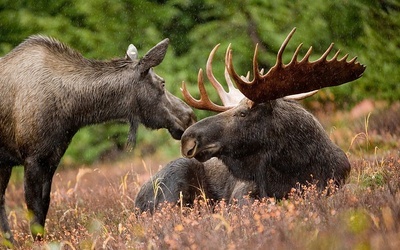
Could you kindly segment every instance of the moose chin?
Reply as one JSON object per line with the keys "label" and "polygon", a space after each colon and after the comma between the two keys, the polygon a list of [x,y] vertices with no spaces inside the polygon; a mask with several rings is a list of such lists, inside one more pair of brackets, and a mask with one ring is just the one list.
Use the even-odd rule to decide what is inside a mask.
{"label": "moose chin", "polygon": [[[316,93],[320,88],[335,86],[358,79],[366,68],[354,59],[347,61],[347,55],[339,59],[339,50],[331,59],[327,58],[333,47],[333,43],[318,60],[310,62],[309,57],[313,49],[311,47],[301,60],[297,59],[302,43],[298,46],[290,62],[284,65],[282,55],[295,30],[294,28],[283,43],[277,55],[276,63],[266,74],[258,68],[256,47],[253,60],[253,80],[248,76],[240,76],[235,72],[232,61],[232,48],[228,47],[225,58],[225,78],[230,89],[227,93],[212,73],[212,61],[219,45],[214,48],[210,54],[206,68],[207,77],[220,96],[223,106],[215,104],[210,100],[204,86],[202,69],[198,75],[198,84],[201,95],[200,100],[193,99],[183,82],[182,90],[187,103],[195,108],[219,112],[219,114],[206,118],[194,124],[185,131],[181,140],[181,153],[185,157],[171,162],[157,173],[142,187],[137,196],[135,205],[140,211],[153,210],[161,203],[182,201],[186,204],[192,204],[194,199],[202,192],[211,200],[218,201],[223,199],[227,201],[240,200],[249,193],[255,198],[274,197],[279,199],[285,197],[292,188],[314,182],[320,190],[324,189],[331,180],[338,186],[342,185],[349,174],[351,167],[346,154],[330,140],[322,126],[313,115],[304,109],[296,100],[302,99]],[[155,194],[152,183],[156,180],[162,184],[163,192]],[[233,88],[233,81],[238,88]]]}
{"label": "moose chin", "polygon": [[56,169],[74,134],[82,127],[92,124],[101,123],[113,120],[123,121],[130,124],[129,142],[134,145],[139,122],[151,129],[167,128],[174,139],[180,139],[185,129],[195,122],[195,115],[189,106],[166,90],[164,79],[154,73],[153,68],[162,62],[167,51],[169,40],[165,39],[153,47],[140,60],[135,46],[129,45],[125,58],[106,61],[86,59],[79,53],[52,38],[41,36],[32,36],[18,46],[8,54],[0,59],[0,209],[0,228],[5,238],[13,243],[13,237],[10,230],[5,209],[5,192],[10,178],[12,167],[18,165],[24,165],[24,177],[25,197],[28,210],[32,212],[31,231],[34,238],[39,240],[43,235],[46,216],[49,207],[52,178]]}

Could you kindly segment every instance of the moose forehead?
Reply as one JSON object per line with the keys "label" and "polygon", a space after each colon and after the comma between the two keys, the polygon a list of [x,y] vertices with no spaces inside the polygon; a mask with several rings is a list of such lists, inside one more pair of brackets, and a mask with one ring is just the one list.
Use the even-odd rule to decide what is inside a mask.
{"label": "moose forehead", "polygon": [[208,130],[217,130],[216,126],[221,127],[230,126],[236,126],[240,129],[244,130],[259,127],[265,127],[262,130],[268,129],[272,126],[276,126],[280,127],[289,126],[292,124],[297,124],[301,122],[306,122],[311,119],[313,123],[312,115],[308,112],[297,102],[293,100],[287,100],[282,98],[261,103],[255,103],[246,98],[243,98],[238,105],[224,112],[206,118],[198,122],[198,125],[193,128],[188,128],[194,133],[196,133],[196,129],[200,129],[200,127],[204,126],[208,127]]}

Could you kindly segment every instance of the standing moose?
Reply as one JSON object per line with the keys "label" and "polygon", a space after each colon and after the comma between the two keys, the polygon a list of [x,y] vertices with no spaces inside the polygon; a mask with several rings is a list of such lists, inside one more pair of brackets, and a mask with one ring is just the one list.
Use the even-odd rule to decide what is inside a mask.
{"label": "standing moose", "polygon": [[[301,107],[294,99],[301,99],[315,93],[320,88],[338,85],[358,79],[366,68],[357,62],[355,58],[347,62],[347,55],[338,60],[339,51],[330,59],[326,59],[333,47],[333,43],[317,61],[309,62],[311,47],[302,60],[297,60],[301,44],[297,48],[290,62],[286,65],[282,61],[282,55],[295,30],[294,28],[283,43],[277,55],[276,64],[265,74],[257,68],[257,45],[253,60],[253,67],[254,80],[250,81],[248,77],[239,77],[234,70],[232,60],[232,51],[229,46],[225,58],[225,76],[230,90],[227,94],[213,75],[211,63],[218,44],[211,53],[206,66],[207,75],[225,106],[216,105],[208,98],[203,82],[201,68],[198,77],[198,83],[201,96],[200,100],[196,100],[189,94],[183,82],[183,94],[188,104],[195,108],[216,111],[221,113],[204,119],[189,127],[184,133],[181,140],[181,152],[186,157],[173,161],[153,176],[151,180],[143,185],[136,198],[135,204],[140,211],[153,210],[161,201],[177,202],[183,193],[183,203],[192,203],[201,188],[208,198],[214,200],[224,200],[241,199],[250,192],[252,197],[262,198],[269,197],[284,198],[293,187],[309,183],[315,183],[319,189],[323,189],[331,179],[338,185],[342,185],[350,171],[351,166],[344,152],[330,140],[323,128],[314,116]],[[162,191],[154,192],[152,183],[157,180]],[[233,89],[232,78],[240,91]],[[237,106],[233,100],[241,100]]]}
{"label": "standing moose", "polygon": [[24,165],[24,183],[27,208],[32,212],[31,231],[34,239],[40,239],[44,232],[45,219],[49,207],[52,178],[57,167],[74,134],[83,126],[114,120],[127,121],[130,125],[129,142],[134,143],[137,128],[140,122],[150,129],[167,128],[174,139],[179,139],[186,128],[195,122],[195,116],[190,107],[166,90],[164,79],[154,73],[152,68],[160,64],[163,60],[170,40],[165,39],[148,51],[144,57],[139,60],[135,46],[130,45],[125,58],[103,61],[85,59],[82,55],[54,39],[42,36],[32,36],[0,60],[0,214],[1,230],[6,239],[13,241],[5,210],[5,191],[10,178],[12,167],[16,165]]}

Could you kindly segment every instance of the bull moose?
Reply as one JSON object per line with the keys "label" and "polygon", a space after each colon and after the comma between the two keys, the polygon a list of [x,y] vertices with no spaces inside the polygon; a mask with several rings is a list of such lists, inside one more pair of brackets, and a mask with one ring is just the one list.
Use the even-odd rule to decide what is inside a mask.
{"label": "bull moose", "polygon": [[52,178],[57,167],[74,134],[83,126],[115,120],[125,121],[131,125],[128,140],[131,144],[135,143],[136,131],[140,122],[150,129],[167,128],[174,139],[179,139],[186,128],[195,122],[195,115],[190,107],[165,89],[165,81],[152,70],[162,62],[168,48],[169,40],[165,39],[153,47],[140,60],[136,49],[133,45],[129,46],[125,57],[106,61],[86,59],[81,54],[55,39],[39,35],[30,37],[0,59],[0,221],[1,231],[6,239],[13,241],[5,209],[5,193],[13,166],[24,165],[24,186],[27,208],[33,215],[31,222],[31,231],[34,238],[39,240],[43,235],[46,215],[49,207]]}
{"label": "bull moose", "polygon": [[[140,190],[136,198],[135,205],[140,211],[153,210],[161,202],[175,202],[179,200],[190,204],[196,196],[203,192],[209,199],[217,201],[223,199],[230,201],[236,199],[240,200],[249,192],[253,198],[271,197],[284,198],[292,188],[314,182],[319,189],[324,189],[331,179],[338,186],[343,184],[350,171],[351,167],[346,154],[330,140],[322,126],[312,114],[308,112],[295,101],[313,94],[321,88],[335,86],[358,79],[363,74],[365,67],[356,61],[356,57],[346,62],[348,55],[338,59],[339,51],[330,59],[327,58],[333,47],[333,43],[318,60],[310,62],[311,47],[301,61],[297,59],[302,43],[298,46],[290,62],[284,65],[282,55],[295,30],[294,28],[283,43],[277,55],[276,64],[265,74],[258,67],[256,45],[253,61],[253,80],[249,81],[249,75],[241,77],[235,72],[232,61],[232,49],[228,47],[225,58],[225,76],[230,90],[228,94],[212,74],[212,60],[218,45],[211,52],[207,63],[206,72],[209,79],[218,93],[224,106],[211,102],[204,87],[202,69],[198,75],[198,84],[201,95],[200,100],[193,99],[183,82],[182,90],[187,103],[195,108],[215,111],[221,113],[204,119],[189,127],[184,133],[181,140],[181,154],[186,157],[171,162],[152,177]],[[233,88],[232,78],[239,90]],[[163,191],[154,190],[155,185]],[[240,100],[238,104],[233,100]]]}

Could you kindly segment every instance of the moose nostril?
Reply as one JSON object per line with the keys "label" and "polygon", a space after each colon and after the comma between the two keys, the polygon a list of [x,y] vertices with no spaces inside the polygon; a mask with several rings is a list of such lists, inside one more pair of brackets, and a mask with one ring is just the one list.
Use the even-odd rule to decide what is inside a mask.
{"label": "moose nostril", "polygon": [[193,155],[194,149],[190,149],[187,153],[187,157],[188,155],[189,157]]}
{"label": "moose nostril", "polygon": [[193,140],[188,140],[182,141],[182,143],[181,152],[183,156],[190,158],[194,157],[194,156],[196,153],[197,148],[197,144],[196,140],[192,139]]}

